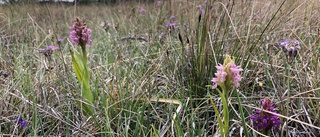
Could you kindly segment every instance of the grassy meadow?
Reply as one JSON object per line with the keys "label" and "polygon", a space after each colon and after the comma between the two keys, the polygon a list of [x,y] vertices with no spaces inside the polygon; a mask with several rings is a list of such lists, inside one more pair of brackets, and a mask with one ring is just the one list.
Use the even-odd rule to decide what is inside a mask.
{"label": "grassy meadow", "polygon": [[[140,136],[163,137],[179,136],[191,137],[196,136],[200,137],[205,136],[215,137],[222,136],[217,109],[223,121],[230,121],[226,136],[234,137],[243,136],[300,137],[320,137],[320,75],[319,52],[320,44],[319,1],[313,0],[304,1],[282,0],[208,0],[207,4],[204,0],[162,0],[158,3],[131,2],[108,5],[99,4],[85,5],[45,4],[0,5],[0,136],[79,136],[136,137]],[[87,46],[88,65],[90,77],[90,87],[95,99],[91,105],[94,109],[94,115],[85,115],[79,102],[86,102],[81,93],[81,87],[74,70],[70,50],[76,51],[78,47],[73,45],[69,37],[69,27],[72,26],[76,17],[83,19],[92,31],[92,46]],[[212,79],[217,71],[216,65],[223,64],[226,55],[232,56],[236,64],[242,67],[240,86],[230,88],[227,103],[230,119],[221,114],[225,111],[221,96],[216,89],[212,89]],[[250,116],[261,108],[261,101],[268,96],[275,107],[275,112],[281,122],[279,130],[272,129],[267,133],[257,130]],[[292,46],[285,49],[278,44],[288,39],[299,41],[299,48]],[[51,44],[60,48],[49,53],[40,52]],[[56,42],[59,37],[63,39],[61,43]],[[176,23],[171,28],[167,23]],[[289,42],[289,46],[296,43]]]}

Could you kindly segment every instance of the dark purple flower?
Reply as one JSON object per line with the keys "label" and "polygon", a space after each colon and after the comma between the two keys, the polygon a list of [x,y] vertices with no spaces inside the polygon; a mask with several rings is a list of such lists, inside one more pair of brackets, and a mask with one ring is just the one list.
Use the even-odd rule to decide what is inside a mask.
{"label": "dark purple flower", "polygon": [[[281,123],[281,122],[278,116],[272,114],[267,112],[265,112],[261,110],[257,110],[254,115],[251,115],[250,118],[251,119],[253,120],[253,126],[259,131],[266,131],[266,132],[272,129],[272,128],[276,130],[277,131],[279,131],[279,127]],[[274,106],[270,100],[269,98],[265,98],[262,102],[262,109],[265,110],[275,113]]]}
{"label": "dark purple flower", "polygon": [[17,119],[18,122],[22,128],[26,128],[27,126],[26,127],[26,122],[21,118],[20,117],[18,118]]}
{"label": "dark purple flower", "polygon": [[73,26],[70,27],[71,32],[70,33],[69,37],[74,45],[86,46],[84,45],[88,44],[90,47],[92,42],[91,38],[91,34],[92,30],[88,28],[87,27],[86,23],[83,22],[79,19],[81,18],[76,18],[76,19]]}
{"label": "dark purple flower", "polygon": [[10,75],[7,73],[6,73],[1,74],[5,77],[3,78],[6,78]]}

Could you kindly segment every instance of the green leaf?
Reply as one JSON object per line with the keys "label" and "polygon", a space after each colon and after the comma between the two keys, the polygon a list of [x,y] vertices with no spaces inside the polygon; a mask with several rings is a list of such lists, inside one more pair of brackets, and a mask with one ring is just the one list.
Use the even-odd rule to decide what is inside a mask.
{"label": "green leaf", "polygon": [[80,104],[83,111],[85,115],[93,115],[94,113],[94,109],[91,105],[93,104],[94,100],[93,95],[90,89],[90,74],[89,74],[87,66],[83,57],[77,53],[75,53],[71,52],[72,60],[73,65],[76,76],[81,87],[81,94],[82,96],[85,100],[85,102],[78,102],[78,104]]}
{"label": "green leaf", "polygon": [[225,95],[225,91],[221,92],[218,88],[217,91],[218,91],[221,98],[221,99],[223,106],[223,110],[224,122],[223,126],[224,124],[224,132],[226,133],[225,135],[226,137],[228,136],[227,132],[228,134],[229,124],[229,113],[227,99],[227,95]]}
{"label": "green leaf", "polygon": [[80,58],[82,57],[79,55],[79,54],[71,52],[72,60],[74,71],[78,80],[79,83],[81,84],[83,80],[83,73],[82,75],[83,68],[83,64]]}
{"label": "green leaf", "polygon": [[91,116],[94,112],[93,107],[89,105],[92,104],[93,104],[94,100],[93,95],[90,89],[90,86],[88,81],[84,81],[81,89],[82,95],[82,96],[86,101],[89,104],[82,103],[84,104],[82,104],[85,109],[86,113],[90,114]]}
{"label": "green leaf", "polygon": [[216,115],[218,119],[220,133],[222,137],[226,134],[225,133],[223,129],[224,125],[220,116],[220,114],[218,110],[215,105],[214,100],[213,102],[212,98],[210,94],[210,100],[211,104],[214,109]]}

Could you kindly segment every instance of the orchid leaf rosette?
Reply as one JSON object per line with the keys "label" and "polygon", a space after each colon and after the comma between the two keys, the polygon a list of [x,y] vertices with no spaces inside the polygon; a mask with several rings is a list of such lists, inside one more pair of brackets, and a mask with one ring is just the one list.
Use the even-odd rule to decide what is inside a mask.
{"label": "orchid leaf rosette", "polygon": [[92,46],[91,33],[91,29],[87,28],[87,27],[86,23],[79,18],[77,18],[74,22],[73,26],[70,27],[70,33],[69,37],[73,44],[76,48],[80,47],[81,52],[74,52],[70,49],[74,71],[75,73],[81,88],[81,95],[84,100],[85,101],[78,101],[78,104],[80,104],[84,114],[87,115],[93,115],[94,111],[93,105],[94,99],[93,95],[90,88],[90,74],[88,70],[88,59],[86,50],[86,46]]}

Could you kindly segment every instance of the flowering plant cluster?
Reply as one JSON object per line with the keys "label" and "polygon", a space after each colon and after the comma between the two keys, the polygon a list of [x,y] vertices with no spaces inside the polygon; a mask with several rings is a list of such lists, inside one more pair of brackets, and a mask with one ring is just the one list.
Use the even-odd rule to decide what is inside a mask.
{"label": "flowering plant cluster", "polygon": [[292,40],[288,39],[286,40],[282,40],[279,44],[278,42],[278,47],[282,48],[283,52],[285,53],[287,57],[295,57],[300,49],[301,49],[301,42],[297,40]]}
{"label": "flowering plant cluster", "polygon": [[91,36],[91,29],[87,28],[87,26],[85,22],[80,20],[80,18],[76,18],[75,22],[74,23],[70,28],[71,31],[69,37],[74,45],[76,46],[80,46],[81,48],[81,53],[70,50],[71,54],[74,71],[79,82],[81,89],[81,95],[85,101],[83,102],[78,101],[79,106],[80,104],[84,114],[89,115],[93,115],[94,111],[94,107],[92,105],[94,101],[93,93],[92,92],[90,88],[90,73],[88,67],[88,59],[86,49],[86,45],[92,46],[91,43],[92,43]]}
{"label": "flowering plant cluster", "polygon": [[87,27],[86,23],[83,22],[79,19],[81,18],[76,18],[76,19],[73,26],[70,26],[70,30],[71,30],[69,37],[74,45],[77,46],[77,45],[84,46],[87,44],[90,46],[92,45],[91,34],[92,30],[88,28]]}
{"label": "flowering plant cluster", "polygon": [[264,110],[266,110],[271,112],[275,112],[274,107],[275,109],[275,105],[273,104],[272,103],[269,98],[265,98],[262,102],[262,109],[262,110],[259,110],[256,111],[254,115],[250,116],[250,120],[251,118],[253,121],[253,126],[259,131],[265,132],[266,133],[273,128],[274,129],[277,131],[279,131],[279,127],[281,123],[281,122],[278,116],[275,115],[264,111],[261,111]]}
{"label": "flowering plant cluster", "polygon": [[[212,88],[217,90],[218,91],[222,101],[223,107],[223,121],[220,115],[220,113],[214,104],[215,103],[211,100],[212,105],[218,118],[219,123],[219,127],[221,136],[228,136],[229,124],[229,114],[228,103],[229,91],[231,88],[231,86],[239,87],[242,78],[240,74],[240,73],[243,69],[239,66],[235,65],[234,61],[231,57],[227,55],[222,66],[222,64],[216,65],[217,71],[215,74],[216,78],[215,76],[211,81],[214,85],[213,84]],[[220,86],[222,90],[221,92],[219,88],[216,87]]]}

